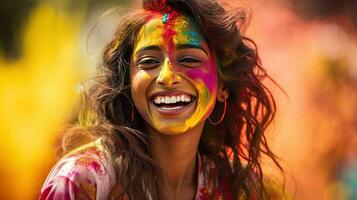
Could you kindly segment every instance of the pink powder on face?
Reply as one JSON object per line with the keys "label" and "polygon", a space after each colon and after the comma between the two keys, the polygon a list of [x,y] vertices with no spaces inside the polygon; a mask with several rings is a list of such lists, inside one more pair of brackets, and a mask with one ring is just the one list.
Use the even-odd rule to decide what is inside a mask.
{"label": "pink powder on face", "polygon": [[[162,34],[162,38],[168,54],[170,60],[175,60],[174,56],[175,48],[175,43],[174,39],[177,34],[180,34],[175,26],[177,22],[177,18],[181,15],[178,11],[172,10],[164,14],[154,11],[153,10],[148,19],[151,19],[158,16],[162,16],[161,20],[162,24],[158,25],[157,29],[158,28],[163,28]],[[204,67],[196,68],[184,69],[180,69],[191,78],[194,80],[201,79],[205,84],[208,90],[212,93],[217,89],[217,72],[215,58],[211,57],[209,62]],[[202,42],[202,38],[196,30],[191,27],[190,31],[181,33],[185,34],[189,41],[187,42],[194,44],[198,43],[197,45]],[[167,10],[167,6],[162,10]],[[196,25],[191,22],[193,27]],[[163,0],[162,3],[165,3],[165,0]],[[190,41],[193,40],[193,42]]]}
{"label": "pink powder on face", "polygon": [[[185,70],[188,76],[193,79],[202,79],[202,80],[205,84],[210,92],[212,92],[217,89],[216,67],[215,59],[214,58],[210,58],[210,62],[206,64],[209,66],[203,68],[189,69]],[[164,24],[162,36],[165,42],[168,49],[168,53],[170,58],[170,60],[174,60],[173,56],[175,49],[174,38],[177,33],[174,29],[177,17],[181,14],[180,13],[174,10],[170,12],[163,15],[162,20],[163,24]],[[188,37],[191,38],[192,36]]]}
{"label": "pink powder on face", "polygon": [[210,92],[212,92],[217,89],[217,84],[216,67],[215,60],[212,58],[211,58],[209,63],[207,63],[207,68],[198,68],[186,69],[185,73],[193,80],[200,79],[204,82]]}
{"label": "pink powder on face", "polygon": [[214,91],[216,88],[216,86],[217,82],[215,78],[214,80],[214,74],[206,72],[201,69],[190,69],[187,73],[187,74],[190,78],[194,80],[199,79],[201,79],[205,84],[210,92]]}

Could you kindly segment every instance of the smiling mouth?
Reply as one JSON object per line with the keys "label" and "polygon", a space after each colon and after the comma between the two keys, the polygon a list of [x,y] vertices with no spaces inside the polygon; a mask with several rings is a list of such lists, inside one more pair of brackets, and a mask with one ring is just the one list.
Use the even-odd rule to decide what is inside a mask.
{"label": "smiling mouth", "polygon": [[173,95],[153,95],[151,99],[152,102],[160,113],[166,115],[174,115],[179,114],[183,112],[191,106],[195,100],[195,96],[187,94],[175,94]]}

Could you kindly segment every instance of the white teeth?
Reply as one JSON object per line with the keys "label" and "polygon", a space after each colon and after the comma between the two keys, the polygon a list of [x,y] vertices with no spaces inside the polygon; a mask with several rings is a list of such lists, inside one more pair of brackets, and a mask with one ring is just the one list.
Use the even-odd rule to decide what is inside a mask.
{"label": "white teeth", "polygon": [[155,104],[163,104],[161,103],[167,104],[171,104],[179,102],[190,102],[191,100],[191,96],[187,95],[179,95],[175,96],[156,96],[153,101],[154,101]]}
{"label": "white teeth", "polygon": [[185,99],[185,95],[181,95],[180,101],[181,100],[183,103]]}
{"label": "white teeth", "polygon": [[166,110],[172,110],[179,109],[183,108],[182,104],[181,106],[169,107],[161,107],[161,109]]}
{"label": "white teeth", "polygon": [[157,104],[161,103],[158,101],[161,101],[157,98],[153,100],[155,101],[154,102]]}

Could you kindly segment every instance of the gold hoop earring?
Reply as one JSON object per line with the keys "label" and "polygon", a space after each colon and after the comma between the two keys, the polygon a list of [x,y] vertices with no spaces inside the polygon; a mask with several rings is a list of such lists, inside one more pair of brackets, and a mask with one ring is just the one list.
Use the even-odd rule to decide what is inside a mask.
{"label": "gold hoop earring", "polygon": [[227,105],[226,100],[225,98],[224,101],[224,108],[223,113],[221,117],[217,122],[213,122],[210,118],[210,116],[208,119],[209,123],[213,125],[217,125],[221,123],[223,120],[225,116],[226,112]]}

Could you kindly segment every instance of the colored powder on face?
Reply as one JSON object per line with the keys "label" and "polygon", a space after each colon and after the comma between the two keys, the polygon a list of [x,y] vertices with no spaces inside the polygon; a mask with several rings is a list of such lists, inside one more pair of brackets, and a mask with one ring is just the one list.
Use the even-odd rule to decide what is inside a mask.
{"label": "colored powder on face", "polygon": [[212,94],[211,93],[202,81],[203,80],[198,80],[198,81],[195,85],[195,86],[198,90],[197,108],[196,109],[192,116],[190,117],[182,123],[183,122],[175,122],[163,124],[161,120],[157,119],[154,119],[154,126],[156,127],[160,127],[168,131],[172,132],[181,133],[185,132],[189,129],[194,127],[201,121],[207,118],[214,106],[215,99],[212,98]]}
{"label": "colored powder on face", "polygon": [[209,90],[210,91],[214,91],[216,89],[217,81],[214,77],[214,74],[209,73],[204,71],[200,69],[193,69],[189,71],[188,70],[187,75],[194,80],[197,79],[201,79],[205,84]]}
{"label": "colored powder on face", "polygon": [[189,43],[196,46],[200,46],[199,45],[202,41],[203,40],[197,32],[190,30],[186,32],[187,36],[189,39]]}
{"label": "colored powder on face", "polygon": [[187,38],[189,43],[195,46],[199,46],[200,44],[203,40],[202,35],[197,32],[198,28],[195,21],[191,15],[188,19],[190,25],[187,24],[188,27],[185,27],[187,28],[182,30],[186,30],[188,31],[183,32],[184,36],[185,34]]}
{"label": "colored powder on face", "polygon": [[217,78],[216,74],[217,72],[215,60],[214,58],[210,58],[210,60],[206,69],[204,68],[196,68],[188,69],[186,72],[186,73],[190,78],[194,80],[201,79],[205,84],[208,89],[211,93],[217,89]]}
{"label": "colored powder on face", "polygon": [[[196,68],[181,68],[173,69],[177,67],[170,62],[175,60],[175,47],[184,44],[188,44],[194,46],[208,46],[205,44],[201,44],[204,42],[204,38],[195,23],[190,18],[175,11],[171,11],[164,14],[157,13],[153,13],[151,20],[146,25],[139,35],[139,40],[135,49],[139,49],[145,46],[155,45],[160,47],[165,54],[165,62],[162,66],[159,77],[168,78],[174,78],[174,74],[172,70],[176,70],[184,74],[191,80],[193,85],[197,92],[197,105],[196,109],[192,115],[184,120],[168,120],[163,123],[163,119],[161,117],[153,116],[148,112],[141,113],[145,119],[149,119],[150,123],[158,130],[165,132],[182,133],[202,122],[209,116],[214,107],[217,87],[216,63],[214,58],[210,56],[209,61],[200,67]],[[141,75],[137,74],[135,77],[141,80],[143,80]],[[140,82],[135,79],[133,83]],[[135,83],[132,88],[136,88]],[[145,72],[143,70],[140,74]]]}
{"label": "colored powder on face", "polygon": [[197,104],[196,110],[192,116],[188,119],[185,122],[186,127],[194,127],[196,123],[205,119],[209,116],[210,112],[210,110],[213,110],[215,102],[215,98],[211,98],[215,96],[215,91],[209,91],[211,90],[207,87],[207,83],[204,83],[204,80],[200,79],[198,79],[195,84],[195,88],[197,88],[198,95]]}
{"label": "colored powder on face", "polygon": [[172,68],[171,61],[170,63],[167,59],[163,64],[162,68],[158,77],[158,79],[162,79],[161,80],[170,84],[171,84],[175,81],[173,80],[181,80],[181,77],[174,73],[173,74]]}
{"label": "colored powder on face", "polygon": [[174,48],[174,39],[173,39],[176,34],[176,31],[174,30],[175,20],[180,14],[176,11],[171,11],[171,12],[164,15],[163,17],[163,21],[164,21],[164,17],[166,22],[164,24],[162,36],[164,41],[166,44],[169,52],[173,52]]}
{"label": "colored powder on face", "polygon": [[[207,63],[206,68],[196,68],[190,69],[186,71],[187,75],[194,80],[201,79],[211,93],[217,89],[217,85],[216,70],[217,72],[215,59],[210,55],[209,63]],[[192,16],[186,18],[187,22],[181,25],[185,27],[178,27],[183,30],[182,34],[186,37],[186,42],[194,46],[200,46],[204,39],[202,35],[201,33],[200,35],[199,29],[196,22]]]}
{"label": "colored powder on face", "polygon": [[[182,123],[174,123],[166,126],[170,131],[177,132],[184,132],[191,128],[195,126],[202,120],[206,119],[210,113],[214,106],[215,99],[211,97],[215,95],[217,89],[217,85],[216,68],[215,59],[211,58],[209,63],[206,64],[209,66],[197,68],[193,68],[185,70],[185,74],[193,80],[198,93],[197,106],[196,110],[191,117],[186,120],[185,121],[183,126]],[[170,15],[169,18],[168,23],[164,25],[167,32],[163,34],[164,41],[168,42],[169,46],[168,50],[173,52],[175,47],[173,46],[176,44],[189,44],[195,46],[200,46],[203,41],[203,38],[199,32],[195,22],[192,18],[188,18],[184,16],[180,15],[174,22],[170,20]],[[159,121],[157,123],[158,125],[163,122]]]}

